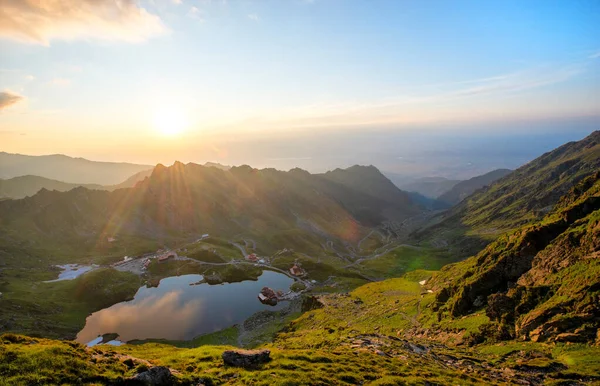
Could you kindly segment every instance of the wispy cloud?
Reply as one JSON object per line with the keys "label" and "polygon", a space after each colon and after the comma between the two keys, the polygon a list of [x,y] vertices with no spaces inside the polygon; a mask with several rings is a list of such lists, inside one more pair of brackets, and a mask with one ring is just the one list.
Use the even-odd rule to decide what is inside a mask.
{"label": "wispy cloud", "polygon": [[600,58],[600,51],[597,52],[589,56],[590,59],[595,59]]}
{"label": "wispy cloud", "polygon": [[205,20],[202,10],[194,6],[192,6],[189,11],[188,10],[187,16],[192,18],[201,22],[204,22]]}
{"label": "wispy cloud", "polygon": [[4,110],[18,103],[23,101],[25,98],[22,96],[7,90],[0,92],[0,111]]}
{"label": "wispy cloud", "polygon": [[259,16],[255,13],[251,13],[253,14],[248,14],[247,17],[251,20],[255,21],[259,21],[260,20]]}
{"label": "wispy cloud", "polygon": [[55,39],[70,40],[93,39],[133,42],[143,41],[164,33],[168,30],[158,16],[151,14],[141,7],[136,0],[0,0],[0,37],[8,38],[26,42],[48,45],[51,40]]}
{"label": "wispy cloud", "polygon": [[[560,114],[560,111],[549,111],[543,106],[544,94],[540,94],[539,89],[568,81],[587,71],[589,60],[563,66],[557,65],[538,66],[504,74],[493,75],[488,77],[436,84],[415,85],[408,88],[400,89],[394,95],[369,102],[345,102],[299,106],[268,112],[263,115],[248,119],[249,125],[260,127],[343,127],[369,125],[401,124],[427,122],[441,122],[447,120],[473,120],[485,117],[535,115],[534,111],[545,111],[549,114]],[[523,101],[529,101],[530,105],[522,105]],[[565,106],[566,111],[573,106]]]}

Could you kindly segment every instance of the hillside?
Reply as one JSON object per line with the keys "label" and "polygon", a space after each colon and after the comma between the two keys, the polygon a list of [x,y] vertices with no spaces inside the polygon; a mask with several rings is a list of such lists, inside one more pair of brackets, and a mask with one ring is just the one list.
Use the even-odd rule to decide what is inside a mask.
{"label": "hillside", "polygon": [[460,263],[446,267],[426,285],[436,291],[436,303],[434,307],[440,314],[455,318],[474,313],[483,308],[492,323],[493,330],[503,339],[517,338],[522,340],[549,341],[595,342],[600,321],[600,201],[600,172],[596,172],[581,182],[559,201],[555,210],[541,221],[502,236],[476,256]]}
{"label": "hillside", "polygon": [[512,171],[508,169],[498,169],[482,175],[474,177],[468,180],[459,182],[449,190],[437,197],[438,200],[454,206],[477,190],[487,186],[499,179],[509,174]]}
{"label": "hillside", "polygon": [[433,220],[428,226],[413,234],[413,239],[421,243],[439,247],[449,247],[457,255],[465,257],[477,252],[500,234],[530,222],[538,220],[551,211],[560,198],[580,181],[600,169],[600,131],[596,131],[580,141],[568,143],[526,164],[487,187],[480,189],[447,212]]}
{"label": "hillside", "polygon": [[182,348],[163,343],[130,344],[118,347],[102,346],[87,349],[76,343],[7,335],[1,337],[0,349],[6,353],[0,363],[0,370],[10,384],[29,383],[34,380],[52,383],[92,382],[110,384],[134,377],[152,367],[164,366],[170,384],[238,384],[275,385],[334,384],[405,385],[437,384],[488,385],[596,384],[600,379],[600,334],[600,176],[598,172],[581,182],[560,200],[554,211],[539,222],[525,226],[504,236],[474,257],[436,272],[415,271],[398,278],[368,284],[349,292],[306,298],[303,304],[305,313],[283,327],[269,343],[259,344],[258,348],[269,350],[270,361],[251,367],[236,367],[223,363],[222,354],[227,350],[236,350],[232,329],[202,337],[198,347]]}
{"label": "hillside", "polygon": [[[325,243],[356,243],[372,227],[387,221],[399,221],[423,211],[374,168],[354,168],[343,173],[346,180],[332,178],[332,175],[312,175],[303,171],[280,172],[273,169],[258,170],[245,166],[225,170],[193,164],[176,163],[170,167],[158,165],[149,177],[132,188],[112,191],[89,190],[81,187],[65,192],[42,190],[33,196],[20,200],[0,200],[0,228],[3,234],[0,240],[7,248],[30,251],[47,251],[61,255],[105,253],[115,245],[107,245],[106,240],[111,236],[123,240],[116,244],[124,247],[135,240],[135,244],[175,243],[195,240],[205,232],[226,237],[243,235],[260,241],[260,248],[265,253],[272,253],[282,248],[300,245],[321,249]],[[367,190],[356,183],[362,179],[370,180],[372,188],[382,193]]]}
{"label": "hillside", "polygon": [[55,155],[33,156],[0,152],[0,178],[7,179],[15,177],[31,175],[74,184],[87,184],[110,185],[118,184],[135,174],[152,168],[152,165],[141,165],[126,163],[104,162],[91,161],[81,158],[75,158],[57,154]]}

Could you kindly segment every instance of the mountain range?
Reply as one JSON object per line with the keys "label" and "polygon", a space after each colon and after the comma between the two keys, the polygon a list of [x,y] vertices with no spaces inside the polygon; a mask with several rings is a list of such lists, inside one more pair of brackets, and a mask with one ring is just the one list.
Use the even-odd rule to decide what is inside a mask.
{"label": "mountain range", "polygon": [[85,250],[96,247],[98,240],[124,236],[163,240],[194,239],[205,233],[217,233],[230,236],[243,233],[262,239],[289,236],[291,231],[305,235],[309,239],[319,238],[323,241],[357,242],[369,227],[388,221],[398,222],[422,212],[422,208],[412,202],[409,196],[397,188],[374,167],[355,166],[345,170],[339,169],[323,174],[314,175],[298,169],[283,172],[272,169],[257,170],[248,166],[234,167],[227,170],[177,162],[169,167],[157,165],[149,177],[131,188],[112,191],[95,190],[79,187],[67,192],[50,191],[44,188],[33,196],[18,200],[7,200],[0,202],[0,226],[4,231],[4,239],[12,244],[33,243],[42,248],[59,243],[65,248],[74,247]]}
{"label": "mountain range", "polygon": [[[81,277],[50,294],[36,292],[36,277],[47,277],[40,265],[56,256],[107,254],[101,240],[158,240],[166,245],[188,241],[210,232],[235,241],[248,238],[257,242],[256,251],[273,256],[292,243],[297,250],[285,264],[303,257],[310,278],[317,277],[320,282],[292,310],[260,313],[242,324],[186,342],[165,341],[135,342],[119,347],[85,347],[76,343],[6,334],[0,337],[0,372],[9,384],[53,383],[58,384],[140,382],[161,372],[165,384],[368,384],[379,385],[428,384],[479,384],[567,385],[597,384],[600,378],[600,131],[579,141],[568,143],[509,173],[503,171],[466,183],[451,196],[459,203],[441,215],[429,212],[372,166],[356,166],[315,175],[296,168],[287,172],[243,166],[225,170],[193,164],[156,165],[149,177],[129,188],[107,191],[79,187],[66,192],[44,190],[24,199],[0,201],[0,289],[8,295],[0,298],[0,323],[8,331],[52,331],[51,320],[65,321],[36,300],[48,296],[70,319],[99,306],[97,299],[118,299],[137,289],[138,280],[109,269]],[[230,355],[267,357],[264,363],[238,367],[225,359]],[[93,304],[57,302],[75,288],[85,288],[85,301]],[[376,281],[366,273],[394,270],[398,264],[408,264],[397,277]],[[427,259],[448,263],[438,270],[419,269]],[[259,354],[238,349],[242,346],[270,350]],[[481,185],[464,199],[459,192]],[[335,278],[345,270],[361,275]]]}

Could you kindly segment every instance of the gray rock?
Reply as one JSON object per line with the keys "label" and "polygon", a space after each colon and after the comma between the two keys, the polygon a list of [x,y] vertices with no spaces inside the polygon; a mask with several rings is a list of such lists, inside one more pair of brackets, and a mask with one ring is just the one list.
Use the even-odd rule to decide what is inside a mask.
{"label": "gray rock", "polygon": [[223,353],[222,357],[225,364],[231,366],[248,368],[257,367],[271,360],[269,350],[228,350]]}
{"label": "gray rock", "polygon": [[172,376],[170,370],[166,367],[161,366],[157,366],[152,368],[137,375],[133,379],[138,383],[147,386],[169,386],[174,384]]}

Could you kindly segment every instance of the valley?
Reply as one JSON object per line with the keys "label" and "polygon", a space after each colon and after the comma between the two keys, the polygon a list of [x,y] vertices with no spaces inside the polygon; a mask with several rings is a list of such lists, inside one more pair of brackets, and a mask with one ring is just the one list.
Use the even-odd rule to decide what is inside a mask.
{"label": "valley", "polygon": [[[600,381],[598,324],[598,271],[600,191],[600,133],[596,131],[582,141],[565,145],[478,190],[447,211],[431,210],[416,203],[375,168],[356,166],[316,175],[297,169],[287,172],[243,166],[227,169],[191,164],[157,165],[149,176],[132,187],[109,192],[78,187],[65,192],[44,190],[24,199],[0,201],[0,306],[1,352],[31,371],[19,373],[10,361],[0,361],[0,371],[11,383],[31,383],[35,373],[45,381],[72,384],[80,379],[101,384],[117,383],[151,367],[167,367],[175,384],[380,384],[421,384],[425,377],[429,382],[471,384],[586,384]],[[271,361],[255,369],[223,366],[220,354],[236,347],[270,349]],[[76,355],[78,368],[62,376],[53,369],[66,368]],[[552,193],[541,189],[553,185]]]}

